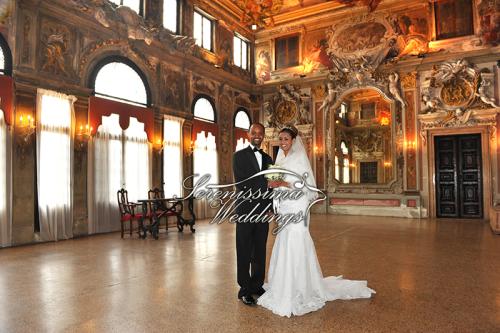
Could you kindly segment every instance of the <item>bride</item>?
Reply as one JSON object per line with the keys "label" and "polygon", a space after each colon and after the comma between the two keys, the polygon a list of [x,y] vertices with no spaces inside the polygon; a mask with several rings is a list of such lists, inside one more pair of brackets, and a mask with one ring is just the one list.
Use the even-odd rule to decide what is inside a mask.
{"label": "bride", "polygon": [[[323,277],[309,229],[309,214],[304,222],[288,224],[280,230],[276,237],[272,252],[268,275],[268,284],[264,285],[265,293],[257,299],[258,304],[281,316],[302,315],[322,308],[326,301],[341,299],[370,298],[375,291],[367,287],[367,281],[358,281],[346,280],[341,277]],[[307,172],[307,185],[316,187],[314,178],[308,158],[300,137],[297,136],[298,132],[295,128],[284,128],[279,132],[280,149],[275,163],[279,167],[302,175]],[[305,213],[310,202],[316,199],[316,192],[308,190],[304,187],[305,193],[297,200],[288,199],[280,200],[277,204],[277,212],[279,215]],[[296,180],[287,175],[284,181],[268,183],[270,187],[286,186],[291,188]]]}

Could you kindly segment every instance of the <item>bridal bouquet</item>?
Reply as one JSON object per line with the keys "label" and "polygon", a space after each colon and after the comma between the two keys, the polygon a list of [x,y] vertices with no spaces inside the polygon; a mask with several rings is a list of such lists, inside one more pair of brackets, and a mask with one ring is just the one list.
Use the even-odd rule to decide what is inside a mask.
{"label": "bridal bouquet", "polygon": [[[265,175],[265,177],[270,181],[283,181],[284,179],[284,175],[281,173],[270,173]],[[271,165],[268,166],[268,169],[276,169],[280,168],[280,166],[271,164]]]}
{"label": "bridal bouquet", "polygon": [[[284,178],[284,174],[280,173],[276,172],[278,173],[270,173],[265,175],[265,176],[268,181],[269,187],[277,187],[282,186],[286,183]],[[281,168],[279,165],[269,165],[268,169],[276,169]]]}

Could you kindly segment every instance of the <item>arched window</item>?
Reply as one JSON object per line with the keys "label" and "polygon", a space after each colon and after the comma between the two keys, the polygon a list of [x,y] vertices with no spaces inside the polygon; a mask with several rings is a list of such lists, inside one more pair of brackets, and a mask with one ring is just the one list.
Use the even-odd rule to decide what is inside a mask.
{"label": "arched window", "polygon": [[235,151],[243,149],[247,147],[249,143],[247,136],[247,132],[249,129],[251,124],[251,120],[246,110],[242,108],[235,112],[234,122],[236,146]]}
{"label": "arched window", "polygon": [[197,119],[206,121],[211,122],[215,122],[215,112],[214,108],[212,104],[207,98],[203,97],[199,97],[196,101],[194,105],[194,117]]}
{"label": "arched window", "polygon": [[250,126],[251,122],[250,118],[247,112],[243,109],[239,109],[235,114],[234,123],[235,128],[240,128],[246,130],[248,130]]}
{"label": "arched window", "polygon": [[12,73],[12,58],[11,54],[10,49],[6,41],[0,33],[0,75],[11,75]]}
{"label": "arched window", "polygon": [[96,96],[127,103],[142,106],[146,106],[150,105],[150,95],[146,79],[144,75],[136,65],[128,59],[120,57],[106,58],[98,64],[91,78],[91,86],[93,87]]}

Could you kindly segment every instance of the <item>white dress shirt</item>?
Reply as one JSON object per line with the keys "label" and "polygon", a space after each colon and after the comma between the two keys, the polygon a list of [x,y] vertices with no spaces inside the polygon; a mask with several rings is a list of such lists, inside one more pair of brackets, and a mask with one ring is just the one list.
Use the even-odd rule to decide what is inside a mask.
{"label": "white dress shirt", "polygon": [[[262,153],[258,152],[259,151],[254,151],[254,154],[257,160],[259,167],[260,170],[262,170]],[[250,147],[253,151],[254,147],[252,144],[249,144]]]}

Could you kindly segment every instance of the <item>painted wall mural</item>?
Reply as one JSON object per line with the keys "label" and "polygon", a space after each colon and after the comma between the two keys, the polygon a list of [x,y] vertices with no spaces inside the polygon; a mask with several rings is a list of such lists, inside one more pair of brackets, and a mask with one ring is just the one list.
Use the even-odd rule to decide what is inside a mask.
{"label": "painted wall mural", "polygon": [[330,68],[333,65],[327,53],[328,46],[328,42],[326,36],[325,30],[321,29],[307,33],[305,37],[305,54],[303,64],[305,66],[309,66],[309,68],[305,68],[304,72],[306,73],[317,69],[320,67]]}
{"label": "painted wall mural", "polygon": [[268,45],[264,46],[256,47],[255,73],[257,83],[263,83],[271,79],[271,73],[272,65],[270,51],[270,49]]}

